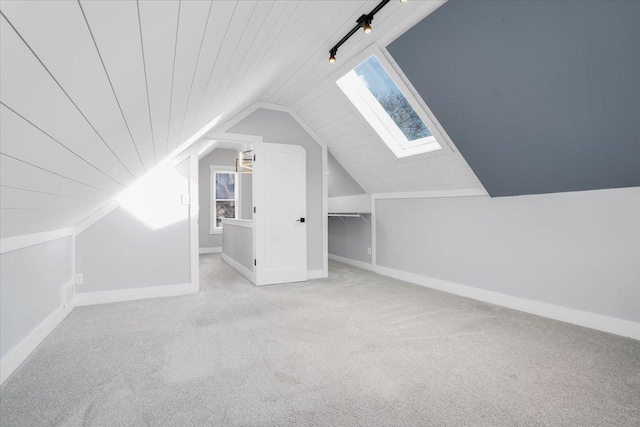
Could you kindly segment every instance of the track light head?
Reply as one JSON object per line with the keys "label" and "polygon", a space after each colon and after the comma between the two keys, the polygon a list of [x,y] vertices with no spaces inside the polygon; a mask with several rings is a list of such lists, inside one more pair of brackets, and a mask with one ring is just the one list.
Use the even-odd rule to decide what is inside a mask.
{"label": "track light head", "polygon": [[407,0],[400,0],[401,3],[406,3],[409,1]]}
{"label": "track light head", "polygon": [[367,34],[371,33],[372,29],[371,24],[371,17],[368,16],[364,18],[363,25],[363,30],[365,34]]}
{"label": "track light head", "polygon": [[[362,28],[364,33],[367,34],[371,33],[372,29],[371,24],[375,16],[382,8],[388,4],[391,0],[381,0],[379,4],[367,14],[362,14],[356,21],[356,25],[330,50],[329,62],[333,64],[336,60],[337,50],[351,37]],[[403,3],[409,0],[401,0]]]}

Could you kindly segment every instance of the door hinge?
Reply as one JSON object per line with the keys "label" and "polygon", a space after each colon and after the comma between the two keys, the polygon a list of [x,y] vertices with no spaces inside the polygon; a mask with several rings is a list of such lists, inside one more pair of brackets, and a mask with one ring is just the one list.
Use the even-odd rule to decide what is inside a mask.
{"label": "door hinge", "polygon": [[253,156],[253,160],[255,163],[256,159],[256,155]]}
{"label": "door hinge", "polygon": [[254,266],[257,266],[257,261],[258,260],[254,259]]}
{"label": "door hinge", "polygon": [[254,207],[253,210],[254,213],[256,213],[256,207]]}

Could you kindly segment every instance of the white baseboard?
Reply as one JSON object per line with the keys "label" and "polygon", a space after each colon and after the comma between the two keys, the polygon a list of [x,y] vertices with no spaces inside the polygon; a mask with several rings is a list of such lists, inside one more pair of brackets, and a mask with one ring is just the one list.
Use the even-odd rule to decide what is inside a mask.
{"label": "white baseboard", "polygon": [[615,318],[546,303],[539,302],[442,280],[381,266],[366,263],[330,254],[329,259],[381,274],[390,277],[449,293],[493,304],[520,311],[618,335],[640,340],[640,323]]}
{"label": "white baseboard", "polygon": [[41,323],[26,337],[7,354],[0,360],[0,384],[2,384],[27,358],[44,340],[67,316],[75,307],[74,301],[64,306],[58,308]]}
{"label": "white baseboard", "polygon": [[317,269],[315,270],[308,270],[307,275],[308,280],[311,280],[324,278],[328,277],[328,271],[324,269]]}
{"label": "white baseboard", "polygon": [[111,303],[144,299],[176,296],[199,293],[199,285],[190,284],[169,285],[163,286],[135,288],[100,292],[76,293],[76,306],[82,306]]}
{"label": "white baseboard", "polygon": [[203,248],[199,248],[199,254],[206,254],[221,253],[222,251],[222,247],[201,247]]}
{"label": "white baseboard", "polygon": [[222,256],[223,261],[224,261],[253,283],[255,285],[255,275],[254,271],[250,270],[233,259],[227,255],[223,253]]}
{"label": "white baseboard", "polygon": [[375,271],[373,266],[372,264],[343,257],[331,254],[329,254],[329,259],[336,261],[353,266],[367,270],[371,271]]}
{"label": "white baseboard", "polygon": [[633,322],[602,315],[535,301],[464,285],[384,267],[377,265],[373,270],[380,274],[449,293],[537,315],[630,338],[640,340],[640,323]]}

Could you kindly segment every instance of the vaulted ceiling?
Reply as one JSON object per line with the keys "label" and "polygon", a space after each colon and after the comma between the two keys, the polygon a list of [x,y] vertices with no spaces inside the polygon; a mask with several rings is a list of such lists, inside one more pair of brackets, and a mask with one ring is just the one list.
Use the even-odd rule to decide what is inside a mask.
{"label": "vaulted ceiling", "polygon": [[[356,18],[375,7],[378,1],[208,1],[204,0],[124,1],[5,1],[1,2],[0,112],[2,125],[0,167],[1,237],[7,237],[73,226],[100,208],[215,118],[223,122],[258,100],[293,107],[328,145],[331,152],[368,192],[481,186],[459,154],[420,156],[399,162],[338,90],[332,75],[337,69],[327,62],[327,50],[352,27]],[[357,35],[340,49],[338,62],[347,60],[381,37],[394,38],[441,5],[442,1],[402,3],[393,1],[376,16],[373,33],[368,36]],[[392,181],[381,175],[381,171],[395,177]]]}
{"label": "vaulted ceiling", "polygon": [[[398,1],[390,3],[374,17],[372,33],[368,35],[356,34],[338,51],[337,62],[331,65],[327,60],[325,50],[303,62],[299,68],[284,73],[262,96],[262,100],[272,103],[290,105],[327,145],[330,152],[367,193],[464,189],[483,189],[482,185],[430,110],[385,48],[388,44],[442,5],[445,1],[415,2],[402,3]],[[340,65],[347,63],[373,44],[378,46],[422,105],[445,138],[450,151],[429,153],[401,159],[397,158],[343,93],[336,84],[336,80],[349,70]],[[368,11],[366,7],[358,10]]]}

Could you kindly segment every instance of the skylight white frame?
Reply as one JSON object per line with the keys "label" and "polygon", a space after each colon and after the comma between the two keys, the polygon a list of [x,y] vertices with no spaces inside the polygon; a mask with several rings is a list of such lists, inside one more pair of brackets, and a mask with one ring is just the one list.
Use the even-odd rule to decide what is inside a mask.
{"label": "skylight white frame", "polygon": [[[402,158],[431,152],[446,153],[452,152],[445,139],[416,96],[398,74],[395,68],[388,60],[384,52],[378,45],[374,44],[350,60],[335,73],[333,77],[343,93],[397,158]],[[409,141],[378,101],[353,70],[372,56],[375,56],[395,84],[433,135],[413,141]]]}

